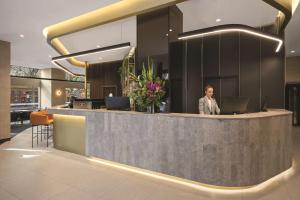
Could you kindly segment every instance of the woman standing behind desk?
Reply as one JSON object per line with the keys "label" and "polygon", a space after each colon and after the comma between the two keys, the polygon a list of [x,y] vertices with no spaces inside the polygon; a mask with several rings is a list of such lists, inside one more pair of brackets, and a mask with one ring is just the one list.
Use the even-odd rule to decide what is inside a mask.
{"label": "woman standing behind desk", "polygon": [[211,85],[207,85],[205,88],[205,96],[199,99],[199,112],[200,114],[204,114],[213,115],[220,114],[220,110],[216,101],[213,97],[212,99],[213,91],[213,87]]}

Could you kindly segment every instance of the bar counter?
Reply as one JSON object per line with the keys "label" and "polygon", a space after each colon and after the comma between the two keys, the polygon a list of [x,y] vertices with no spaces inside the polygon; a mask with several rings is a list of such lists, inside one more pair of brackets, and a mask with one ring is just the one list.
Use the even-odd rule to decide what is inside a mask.
{"label": "bar counter", "polygon": [[285,110],[272,110],[264,112],[236,115],[206,115],[173,113],[165,114],[151,114],[127,111],[89,110],[77,109],[50,108],[48,112],[54,114],[54,147],[58,149],[115,162],[131,166],[211,185],[230,187],[245,187],[257,185],[277,175],[291,167],[292,163],[292,113]]}

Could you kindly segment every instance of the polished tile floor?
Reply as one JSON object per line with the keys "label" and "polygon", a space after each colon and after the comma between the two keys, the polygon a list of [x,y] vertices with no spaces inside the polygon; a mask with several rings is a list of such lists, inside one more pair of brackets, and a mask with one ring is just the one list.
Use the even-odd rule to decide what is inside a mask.
{"label": "polished tile floor", "polygon": [[84,157],[61,151],[56,150],[52,148],[45,148],[45,143],[38,148],[31,148],[31,140],[30,129],[26,130],[12,139],[12,141],[0,145],[0,200],[75,200],[79,199],[86,200],[111,200],[113,199],[132,200],[203,200],[207,199],[246,200],[258,199],[265,200],[300,200],[300,128],[294,128],[294,158],[293,168],[284,174],[253,188],[236,191],[232,191],[215,189],[210,189],[200,186],[195,188],[165,181],[142,175],[110,167],[91,161]]}

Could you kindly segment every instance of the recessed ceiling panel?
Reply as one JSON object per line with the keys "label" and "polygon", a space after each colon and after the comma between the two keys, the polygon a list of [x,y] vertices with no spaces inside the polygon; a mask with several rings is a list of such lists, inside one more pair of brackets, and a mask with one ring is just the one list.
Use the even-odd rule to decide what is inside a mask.
{"label": "recessed ceiling panel", "polygon": [[286,55],[289,56],[299,56],[300,54],[300,38],[299,40],[300,32],[300,10],[299,5],[298,7],[295,11],[291,20],[287,26],[285,33],[286,45]]}
{"label": "recessed ceiling panel", "polygon": [[131,17],[126,19],[99,26],[89,29],[81,31],[75,33],[60,37],[60,40],[69,51],[71,53],[82,51],[108,46],[114,45],[127,42],[130,42],[132,46],[136,47],[136,17]]}
{"label": "recessed ceiling panel", "polygon": [[[57,61],[57,62],[68,70],[72,72],[73,74],[84,75],[85,75],[85,69],[83,68],[71,65],[67,60],[59,60],[61,61]],[[52,66],[53,67],[58,67],[53,64],[52,65]]]}
{"label": "recessed ceiling panel", "polygon": [[242,24],[254,27],[258,27],[274,23],[276,17],[279,11],[275,9],[261,0],[190,0],[185,2],[178,4],[178,6],[183,13],[183,26],[184,32],[194,30],[225,24]]}
{"label": "recessed ceiling panel", "polygon": [[76,59],[85,62],[83,61],[87,61],[90,64],[100,63],[107,62],[115,61],[119,60],[123,60],[125,56],[127,56],[131,48],[124,48],[122,49],[117,49],[103,52],[99,52],[87,55],[79,56],[81,57],[76,57]]}
{"label": "recessed ceiling panel", "polygon": [[[59,22],[94,10],[119,1],[121,0],[86,0],[88,1],[80,0],[41,0],[2,0],[0,4],[0,40],[11,42],[11,64],[16,65],[38,68],[48,68],[52,65],[50,61],[49,55],[53,56],[59,56],[47,43],[42,32],[45,27]],[[23,34],[24,38],[19,37]]]}

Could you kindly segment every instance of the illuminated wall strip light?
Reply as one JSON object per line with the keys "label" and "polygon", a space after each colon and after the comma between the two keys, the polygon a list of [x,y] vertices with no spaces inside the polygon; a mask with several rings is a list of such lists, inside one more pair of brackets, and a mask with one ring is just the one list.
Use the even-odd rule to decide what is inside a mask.
{"label": "illuminated wall strip light", "polygon": [[249,30],[245,28],[226,28],[224,29],[223,29],[212,31],[200,33],[191,33],[191,35],[181,36],[177,39],[182,40],[186,40],[199,37],[203,37],[205,36],[217,34],[221,33],[236,32],[242,32],[260,37],[278,42],[277,49],[276,47],[276,52],[279,52],[283,44],[283,40],[280,39],[275,37]]}
{"label": "illuminated wall strip light", "polygon": [[210,192],[226,194],[235,194],[241,192],[245,193],[247,192],[251,193],[255,192],[256,193],[268,188],[271,185],[275,183],[278,184],[278,181],[282,179],[282,178],[286,179],[290,178],[295,175],[295,171],[294,166],[281,173],[257,185],[252,186],[238,187],[233,187],[217,186],[205,184],[189,180],[168,175],[148,170],[143,169],[122,164],[93,157],[89,157],[88,160],[99,164],[134,173],[147,176],[153,178],[160,180],[182,185],[206,192]]}
{"label": "illuminated wall strip light", "polygon": [[90,50],[76,53],[66,55],[55,57],[51,60],[53,61],[57,61],[69,59],[69,58],[80,57],[94,54],[99,53],[113,51],[122,49],[129,48],[131,47],[130,43],[125,43],[117,45],[116,45],[100,48]]}

